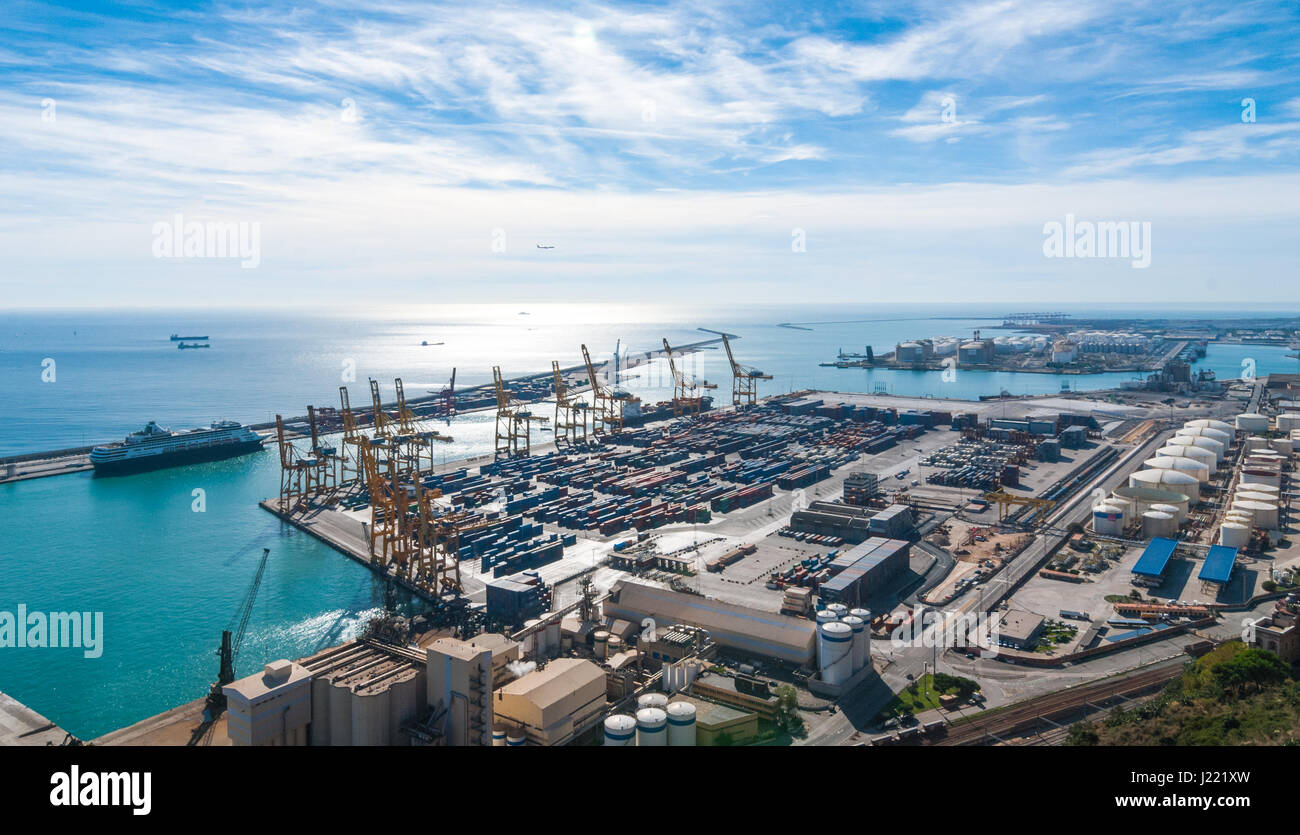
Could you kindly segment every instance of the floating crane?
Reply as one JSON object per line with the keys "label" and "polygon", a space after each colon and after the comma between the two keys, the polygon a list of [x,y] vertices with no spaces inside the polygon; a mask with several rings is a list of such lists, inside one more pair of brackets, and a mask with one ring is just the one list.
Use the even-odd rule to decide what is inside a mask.
{"label": "floating crane", "polygon": [[701,412],[703,398],[699,391],[703,390],[716,389],[718,385],[698,380],[693,377],[688,377],[678,370],[670,345],[665,337],[663,341],[664,351],[667,357],[674,382],[674,392],[672,403],[674,415],[679,417],[683,414],[697,415]]}
{"label": "floating crane", "polygon": [[587,418],[590,407],[586,402],[572,395],[565,381],[558,361],[553,361],[553,382],[556,405],[554,424],[554,437],[557,444],[564,443],[570,445],[585,443],[587,439]]}
{"label": "floating crane", "polygon": [[721,334],[733,375],[733,406],[738,409],[743,407],[756,405],[757,400],[756,389],[756,382],[762,380],[772,380],[773,376],[740,364],[735,359],[726,333]]}

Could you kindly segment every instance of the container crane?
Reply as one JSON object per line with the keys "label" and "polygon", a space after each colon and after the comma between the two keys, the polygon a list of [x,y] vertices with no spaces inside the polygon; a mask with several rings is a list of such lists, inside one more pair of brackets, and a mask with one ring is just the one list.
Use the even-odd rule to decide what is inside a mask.
{"label": "container crane", "polygon": [[596,371],[587,347],[584,343],[581,348],[588,377],[591,386],[592,402],[592,434],[598,436],[611,432],[620,432],[623,425],[623,408],[625,404],[635,400],[629,394],[611,388],[602,383]]}
{"label": "container crane", "polygon": [[674,394],[672,400],[673,411],[675,416],[679,416],[683,414],[696,415],[701,412],[703,398],[699,391],[703,390],[716,389],[718,385],[698,380],[693,377],[687,377],[684,373],[679,371],[669,343],[665,338],[663,342],[664,351],[667,357],[674,382]]}
{"label": "container crane", "polygon": [[320,460],[312,456],[303,455],[287,438],[282,417],[277,413],[275,423],[281,470],[280,489],[278,504],[281,513],[289,513],[306,506],[315,489]]}
{"label": "container crane", "polygon": [[547,418],[535,416],[514,399],[513,394],[505,387],[503,377],[499,366],[493,366],[494,384],[497,406],[495,435],[496,439],[495,450],[496,457],[527,457],[531,451],[531,423],[536,422],[546,422]]}
{"label": "container crane", "polygon": [[565,381],[558,361],[553,361],[553,384],[556,404],[554,424],[554,435],[556,443],[578,444],[587,442],[587,416],[590,406],[584,401],[571,395]]}
{"label": "container crane", "polygon": [[733,407],[738,409],[747,406],[755,406],[757,401],[756,382],[762,380],[772,380],[774,376],[762,372],[750,367],[739,364],[734,357],[727,335],[721,334],[723,342],[733,374]]}
{"label": "container crane", "polygon": [[360,447],[361,435],[358,429],[356,418],[350,406],[350,396],[346,386],[339,386],[340,414],[343,433],[341,438],[340,479],[343,483],[364,480],[364,475]]}

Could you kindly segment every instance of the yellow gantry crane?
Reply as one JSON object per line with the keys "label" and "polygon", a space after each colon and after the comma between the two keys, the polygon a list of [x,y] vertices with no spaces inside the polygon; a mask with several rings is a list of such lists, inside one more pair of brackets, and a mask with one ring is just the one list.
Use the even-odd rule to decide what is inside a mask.
{"label": "yellow gantry crane", "polygon": [[534,415],[520,404],[506,387],[499,366],[493,366],[495,392],[497,403],[495,453],[497,457],[527,457],[531,451],[531,426],[533,422],[547,422],[547,418]]}
{"label": "yellow gantry crane", "polygon": [[319,465],[316,472],[312,492],[317,495],[325,496],[337,489],[341,461],[338,454],[338,448],[321,440],[321,434],[319,430],[315,407],[308,404],[308,415],[311,439],[311,450]]}
{"label": "yellow gantry crane", "polygon": [[687,377],[684,373],[679,371],[669,343],[665,338],[663,342],[664,351],[667,357],[674,382],[674,392],[672,403],[674,415],[679,417],[683,414],[698,415],[702,409],[702,399],[701,390],[717,389],[717,385],[704,381],[700,381],[693,377]]}
{"label": "yellow gantry crane", "polygon": [[757,404],[756,383],[761,380],[765,381],[774,379],[772,375],[766,374],[751,367],[741,365],[735,359],[726,334],[721,335],[732,371],[733,377],[733,407],[740,408]]}
{"label": "yellow gantry crane", "polygon": [[[1036,521],[1040,523],[1045,522],[1047,514],[1056,503],[1052,500],[1030,497],[1021,497],[1001,491],[985,493],[984,499],[998,505],[999,511],[999,522],[1003,522],[1010,514],[1009,508],[1016,506],[1027,506],[1034,509],[1029,518],[1033,518],[1036,512],[1037,516]],[[1028,518],[1024,521],[1028,522]]]}
{"label": "yellow gantry crane", "polygon": [[345,484],[355,481],[364,481],[365,474],[361,456],[361,434],[358,429],[356,418],[351,409],[349,392],[346,386],[339,386],[340,404],[340,417],[342,424],[340,467],[340,481]]}
{"label": "yellow gantry crane", "polygon": [[623,404],[629,401],[630,397],[625,396],[602,383],[598,376],[587,346],[583,344],[581,348],[591,388],[592,404],[592,434],[598,436],[611,432],[620,432],[623,425]]}
{"label": "yellow gantry crane", "polygon": [[276,430],[281,469],[281,477],[278,504],[281,513],[290,513],[307,506],[311,495],[315,492],[315,486],[320,463],[317,458],[300,453],[287,438],[282,417],[276,414]]}
{"label": "yellow gantry crane", "polygon": [[563,377],[558,361],[553,361],[553,384],[556,404],[554,423],[554,437],[557,445],[563,443],[569,445],[581,444],[587,441],[588,432],[587,428],[589,407],[585,401],[571,395]]}
{"label": "yellow gantry crane", "polygon": [[404,393],[404,387],[401,378],[395,378],[395,384],[397,408],[397,424],[393,439],[395,447],[394,451],[400,458],[404,470],[417,473],[424,469],[431,469],[433,465],[432,442],[431,433],[422,431],[413,412],[408,408]]}

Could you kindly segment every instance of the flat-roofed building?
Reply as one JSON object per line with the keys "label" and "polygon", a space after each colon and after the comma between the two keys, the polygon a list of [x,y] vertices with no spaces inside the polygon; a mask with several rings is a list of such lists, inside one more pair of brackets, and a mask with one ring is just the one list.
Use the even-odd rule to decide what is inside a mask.
{"label": "flat-roofed building", "polygon": [[524,736],[529,744],[548,746],[565,744],[598,722],[605,708],[606,682],[605,672],[589,661],[578,659],[559,659],[549,662],[545,668],[531,672],[497,690],[493,697],[494,722]]}
{"label": "flat-roofed building", "polygon": [[775,658],[797,665],[808,665],[815,657],[816,626],[806,619],[791,617],[626,580],[615,584],[604,604],[604,614],[640,623],[646,617],[652,618],[658,624],[690,624],[708,630],[711,640],[721,647],[757,656]]}
{"label": "flat-roofed building", "polygon": [[1035,646],[1044,626],[1044,617],[1031,612],[1019,610],[1010,610],[1002,616],[998,624],[997,637],[1000,643],[1018,649],[1031,649]]}
{"label": "flat-roofed building", "polygon": [[312,719],[311,700],[311,671],[286,659],[268,663],[262,672],[233,682],[221,689],[227,700],[227,725],[230,741],[237,746],[303,746],[309,743],[308,728]]}
{"label": "flat-roofed building", "polygon": [[427,703],[434,715],[442,715],[443,740],[447,745],[458,746],[491,745],[493,718],[492,688],[494,679],[494,648],[484,644],[477,645],[453,638],[440,638],[427,649],[428,683]]}
{"label": "flat-roofed building", "polygon": [[773,719],[777,714],[778,700],[765,686],[753,686],[761,682],[745,677],[734,677],[705,671],[690,684],[689,693],[748,710],[766,719]]}
{"label": "flat-roofed building", "polygon": [[757,737],[759,715],[754,712],[731,706],[719,704],[708,700],[681,695],[672,697],[672,702],[683,701],[693,704],[695,708],[696,746],[737,745],[746,744]]}

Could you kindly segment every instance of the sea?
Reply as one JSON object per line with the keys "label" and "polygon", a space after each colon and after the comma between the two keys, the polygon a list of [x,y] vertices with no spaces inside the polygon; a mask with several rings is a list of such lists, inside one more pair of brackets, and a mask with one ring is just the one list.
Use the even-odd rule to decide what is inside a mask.
{"label": "sea", "polygon": [[[491,382],[493,365],[509,378],[582,363],[581,344],[600,362],[618,355],[623,387],[650,403],[671,397],[672,379],[663,360],[645,360],[646,353],[715,338],[714,330],[732,334],[737,360],[773,375],[759,394],[816,389],[977,400],[981,395],[1058,393],[1064,383],[1077,392],[1117,387],[1134,374],[1064,376],[966,371],[946,380],[939,372],[822,368],[841,351],[883,353],[912,338],[1016,333],[1001,328],[1006,305],[836,305],[711,307],[683,304],[517,304],[377,308],[350,312],[240,310],[0,311],[0,457],[116,441],[151,420],[177,430],[225,419],[255,422],[305,414],[307,405],[338,406],[338,386],[348,385],[354,409],[369,405],[368,379],[377,379],[387,403],[400,376],[409,399],[441,390],[455,368],[457,389]],[[296,658],[349,639],[382,608],[383,587],[368,570],[260,510],[256,503],[278,490],[278,457],[269,449],[236,459],[113,478],[80,473],[0,485],[0,611],[100,612],[104,623],[103,655],[93,659],[76,649],[0,648],[0,689],[85,740],[202,697],[216,676],[220,633],[234,625],[265,548],[271,552],[236,665],[242,676],[277,658]],[[1213,345],[1198,366],[1235,379],[1248,366],[1257,374],[1300,370],[1286,347]],[[492,413],[472,413],[436,427],[456,440],[437,449],[444,462],[491,452],[493,437]],[[716,383],[719,401],[729,401],[731,372],[718,344],[681,356],[685,372]],[[1062,307],[1076,318],[1224,317],[1225,310]],[[178,350],[170,335],[203,337],[209,348]],[[1234,318],[1277,318],[1284,310],[1233,310]]]}

